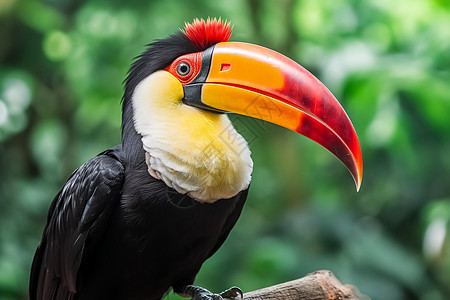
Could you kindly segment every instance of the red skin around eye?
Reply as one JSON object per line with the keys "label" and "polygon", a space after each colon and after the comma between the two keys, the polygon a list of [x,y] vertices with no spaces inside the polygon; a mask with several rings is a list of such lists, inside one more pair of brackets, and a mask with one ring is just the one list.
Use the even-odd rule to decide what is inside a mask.
{"label": "red skin around eye", "polygon": [[[185,85],[192,81],[198,74],[201,68],[202,60],[202,56],[203,52],[193,53],[184,55],[179,57],[171,64],[164,69],[169,72],[174,76],[184,85]],[[190,65],[190,71],[186,76],[182,76],[177,73],[177,66],[182,62],[184,62]]]}

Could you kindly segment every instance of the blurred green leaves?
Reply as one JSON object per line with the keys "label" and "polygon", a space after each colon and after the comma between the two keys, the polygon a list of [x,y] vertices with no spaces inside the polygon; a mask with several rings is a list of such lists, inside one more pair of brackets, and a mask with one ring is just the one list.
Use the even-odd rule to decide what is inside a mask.
{"label": "blurred green leaves", "polygon": [[70,53],[72,49],[71,41],[69,37],[64,33],[60,31],[51,31],[45,38],[43,44],[43,49],[45,54],[49,59],[53,61],[57,61],[64,60]]}
{"label": "blurred green leaves", "polygon": [[[450,298],[450,187],[449,183],[450,165],[450,8],[448,1],[396,0],[284,0],[280,1],[258,0],[213,2],[204,0],[184,1],[106,1],[0,0],[0,299],[27,299],[28,274],[33,254],[43,228],[48,207],[53,197],[73,170],[98,153],[120,142],[120,130],[122,82],[133,58],[142,52],[145,44],[172,33],[195,17],[223,17],[235,24],[232,40],[256,43],[272,48],[300,62],[324,82],[341,102],[351,118],[361,141],[365,167],[362,189],[356,194],[351,177],[343,166],[325,150],[302,137],[269,124],[262,127],[245,118],[231,117],[236,124],[248,123],[258,135],[250,144],[255,165],[249,198],[241,218],[224,246],[202,268],[196,282],[218,292],[234,284],[250,290],[296,278],[319,269],[331,269],[343,282],[354,284],[373,299],[404,299],[441,300]],[[178,298],[170,293],[168,299]]]}
{"label": "blurred green leaves", "polygon": [[62,28],[64,21],[64,16],[62,13],[58,12],[57,8],[51,6],[43,2],[35,0],[29,0],[25,1],[14,1],[18,7],[18,16],[22,22],[37,31],[44,33],[48,32],[57,28]]}
{"label": "blurred green leaves", "polygon": [[27,124],[27,120],[26,111],[31,103],[33,91],[33,79],[26,71],[11,70],[4,72],[7,70],[1,70],[0,73],[0,142],[12,134],[17,134],[25,128]]}

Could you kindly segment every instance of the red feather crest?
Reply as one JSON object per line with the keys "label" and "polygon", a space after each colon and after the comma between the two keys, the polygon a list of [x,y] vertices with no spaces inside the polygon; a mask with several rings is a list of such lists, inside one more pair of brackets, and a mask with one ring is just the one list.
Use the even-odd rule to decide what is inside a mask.
{"label": "red feather crest", "polygon": [[231,26],[230,22],[224,21],[220,18],[217,20],[216,18],[210,19],[209,17],[206,21],[202,19],[195,18],[192,23],[185,23],[184,31],[182,28],[181,30],[195,45],[203,49],[206,49],[220,42],[227,42],[231,35],[233,27]]}

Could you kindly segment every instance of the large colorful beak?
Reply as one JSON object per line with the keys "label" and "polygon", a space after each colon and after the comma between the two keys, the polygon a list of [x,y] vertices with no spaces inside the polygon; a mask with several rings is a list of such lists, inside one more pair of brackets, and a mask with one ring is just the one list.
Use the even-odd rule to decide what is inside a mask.
{"label": "large colorful beak", "polygon": [[355,130],[348,116],[340,104],[328,89],[316,78],[304,68],[290,59],[274,51],[263,47],[245,43],[228,42],[215,45],[204,52],[202,59],[202,69],[197,77],[190,83],[185,86],[185,97],[184,101],[188,104],[211,110],[241,114],[271,122],[297,132],[315,141],[327,149],[343,162],[353,176],[358,191],[361,184],[363,169],[361,149]]}

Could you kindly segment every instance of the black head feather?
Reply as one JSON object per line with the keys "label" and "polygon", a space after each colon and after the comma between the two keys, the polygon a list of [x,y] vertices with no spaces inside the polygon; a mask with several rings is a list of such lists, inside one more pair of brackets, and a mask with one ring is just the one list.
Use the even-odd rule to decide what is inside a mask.
{"label": "black head feather", "polygon": [[165,39],[159,40],[156,41],[147,45],[147,49],[140,55],[136,59],[132,65],[125,81],[125,91],[123,101],[126,102],[131,96],[136,86],[140,82],[152,73],[156,71],[164,68],[170,64],[174,60],[178,57],[185,54],[198,52],[205,50],[194,44],[183,32],[179,32],[172,35]]}
{"label": "black head feather", "polygon": [[122,143],[125,147],[125,142],[136,135],[133,122],[133,109],[131,101],[132,94],[139,83],[151,74],[166,67],[174,60],[178,57],[185,54],[198,52],[204,50],[195,45],[184,33],[179,32],[164,39],[156,41],[147,45],[147,49],[140,55],[136,59],[132,65],[124,82],[125,86],[125,90],[122,100]]}
{"label": "black head feather", "polygon": [[225,22],[220,19],[208,19],[206,21],[195,19],[192,24],[186,23],[184,31],[183,29],[165,39],[159,40],[149,44],[144,52],[138,56],[132,65],[124,82],[125,88],[124,94],[122,100],[122,145],[125,151],[130,148],[135,149],[139,145],[138,149],[142,150],[140,138],[134,129],[133,116],[133,109],[131,101],[132,95],[137,85],[143,80],[155,71],[163,69],[180,56],[191,53],[200,52],[219,42],[228,41],[231,34],[232,28],[228,22]]}
{"label": "black head feather", "polygon": [[140,55],[136,59],[130,69],[127,77],[124,82],[125,86],[125,90],[122,100],[122,144],[125,154],[130,158],[138,158],[138,162],[143,159],[142,155],[137,154],[142,152],[141,136],[135,131],[133,117],[133,108],[131,100],[133,92],[139,83],[155,71],[163,69],[179,56],[191,53],[199,52],[204,50],[190,40],[184,33],[181,31],[164,39],[156,41],[147,45],[147,49]]}

